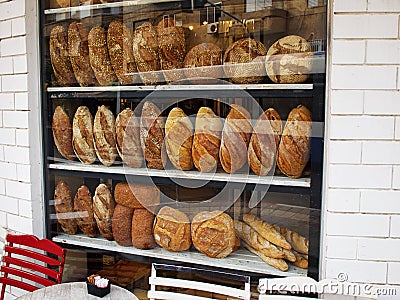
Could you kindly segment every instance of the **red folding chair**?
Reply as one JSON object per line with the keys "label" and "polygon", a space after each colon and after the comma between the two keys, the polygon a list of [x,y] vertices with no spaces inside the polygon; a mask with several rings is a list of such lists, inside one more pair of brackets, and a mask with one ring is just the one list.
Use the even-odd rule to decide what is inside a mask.
{"label": "red folding chair", "polygon": [[5,252],[2,261],[2,265],[0,269],[4,274],[0,279],[2,286],[0,300],[4,299],[5,289],[6,285],[14,286],[21,289],[31,292],[40,288],[40,285],[44,287],[56,284],[61,283],[65,260],[66,250],[51,241],[47,239],[40,240],[36,237],[31,235],[21,235],[7,234],[6,241]]}

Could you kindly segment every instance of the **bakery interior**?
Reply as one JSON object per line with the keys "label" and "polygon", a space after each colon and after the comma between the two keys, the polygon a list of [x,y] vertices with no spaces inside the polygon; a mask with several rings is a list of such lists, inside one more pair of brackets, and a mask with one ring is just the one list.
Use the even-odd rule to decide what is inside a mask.
{"label": "bakery interior", "polygon": [[[139,299],[147,299],[148,280],[153,262],[206,268],[251,276],[252,294],[256,300],[258,278],[290,276],[309,276],[318,279],[319,269],[321,199],[325,97],[326,1],[320,0],[260,0],[186,1],[145,0],[141,1],[69,1],[41,0],[41,76],[46,198],[46,236],[69,250],[62,281],[81,281],[91,274],[98,274],[134,292]],[[212,278],[209,282],[231,284],[221,278]],[[227,300],[219,295],[202,295]],[[208,156],[201,158],[201,151],[208,151]],[[176,274],[183,277],[196,275]]]}

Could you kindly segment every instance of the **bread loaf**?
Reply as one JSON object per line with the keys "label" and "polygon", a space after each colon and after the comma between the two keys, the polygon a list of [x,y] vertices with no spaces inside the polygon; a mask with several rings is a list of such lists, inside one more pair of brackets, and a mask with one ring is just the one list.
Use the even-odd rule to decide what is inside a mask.
{"label": "bread loaf", "polygon": [[143,155],[140,142],[140,133],[139,122],[134,114],[131,109],[127,108],[120,112],[116,119],[116,134],[117,150],[120,156],[125,163],[130,167],[134,168],[138,168],[142,166],[143,160]]}
{"label": "bread loaf", "polygon": [[184,70],[186,78],[220,78],[223,76],[222,61],[222,50],[216,45],[212,43],[201,43],[190,50],[187,54],[184,61]]}
{"label": "bread loaf", "polygon": [[282,234],[292,247],[294,250],[302,254],[308,255],[309,245],[309,240],[306,238],[300,235],[296,232],[290,230],[283,226],[278,225],[274,225],[274,228],[281,234]]}
{"label": "bread loaf", "polygon": [[99,184],[95,191],[95,194],[93,198],[93,205],[94,217],[101,235],[108,240],[113,240],[112,227],[112,218],[114,211],[115,204],[111,193],[108,187],[104,184]]}
{"label": "bread loaf", "polygon": [[252,214],[244,214],[243,217],[244,222],[248,224],[250,226],[256,231],[265,239],[276,245],[288,250],[290,250],[291,246],[286,240],[272,225],[267,222],[262,220],[256,216]]}
{"label": "bread loaf", "polygon": [[93,130],[95,143],[94,143],[97,156],[102,163],[106,166],[111,166],[115,161],[117,155],[116,144],[115,122],[113,113],[106,107],[103,105],[99,107],[94,119],[94,128]]}
{"label": "bread loaf", "polygon": [[209,107],[201,107],[198,112],[196,117],[195,132],[193,139],[192,156],[195,167],[202,172],[209,172],[216,169],[218,164],[219,150],[221,142],[222,122],[220,118],[214,114],[214,113]]}
{"label": "bread loaf", "polygon": [[282,133],[282,122],[278,113],[273,108],[269,108],[259,117],[254,127],[248,150],[248,161],[251,168],[255,174],[262,176],[268,175],[274,165],[275,158],[279,142],[279,138]]}
{"label": "bread loaf", "polygon": [[282,259],[278,259],[269,257],[265,255],[265,254],[258,250],[256,250],[247,244],[245,243],[243,243],[244,247],[254,254],[255,254],[258,256],[265,262],[269,265],[277,269],[282,271],[286,271],[288,270],[288,266],[286,262]]}
{"label": "bread loaf", "polygon": [[91,194],[87,186],[83,185],[77,190],[74,200],[74,209],[77,214],[78,218],[77,219],[77,223],[82,232],[86,235],[90,237],[96,237],[97,233],[96,222],[94,218],[93,205]]}
{"label": "bread loaf", "polygon": [[295,260],[293,264],[298,267],[306,269],[308,268],[308,256],[297,252],[295,251],[293,251],[293,252],[295,256]]}
{"label": "bread loaf", "polygon": [[160,193],[159,189],[155,186],[146,185],[138,184],[118,183],[115,187],[114,192],[114,198],[117,203],[131,208],[138,209],[146,208],[147,209],[154,212],[160,203]]}
{"label": "bread loaf", "polygon": [[107,43],[107,35],[104,29],[100,27],[96,26],[91,29],[88,36],[89,55],[90,61],[91,66],[94,72],[95,76],[97,80],[101,86],[105,86],[117,81],[118,79],[114,72],[108,52]]}
{"label": "bread loaf", "polygon": [[71,235],[76,234],[77,230],[77,224],[75,219],[73,206],[72,193],[67,183],[62,180],[59,180],[55,188],[54,195],[55,205],[54,205],[58,222],[61,226],[62,230],[66,233]]}
{"label": "bread loaf", "polygon": [[79,6],[80,2],[80,0],[56,0],[60,7],[64,8],[69,7],[75,6]]}
{"label": "bread loaf", "polygon": [[154,249],[155,245],[152,232],[154,217],[153,213],[145,209],[135,209],[133,214],[132,221],[132,245],[137,248],[142,249]]}
{"label": "bread loaf", "polygon": [[204,211],[195,215],[192,221],[191,228],[192,242],[196,249],[207,256],[214,258],[223,258],[228,256],[234,249],[236,241],[235,231],[232,218],[228,215],[220,211],[216,211],[208,212]]}
{"label": "bread loaf", "polygon": [[173,82],[181,80],[184,76],[183,70],[183,62],[186,54],[184,33],[182,27],[176,27],[175,24],[174,19],[170,18],[164,18],[157,24],[157,34],[159,50],[160,66],[163,71],[164,78],[168,82]]}
{"label": "bread loaf", "polygon": [[89,164],[93,163],[96,159],[96,155],[94,147],[93,136],[93,118],[89,110],[86,106],[80,106],[76,111],[74,116],[73,123],[73,138],[72,140],[74,152],[80,161],[85,164]]}
{"label": "bread loaf", "polygon": [[132,223],[133,209],[118,204],[115,206],[114,213],[112,219],[112,227],[114,239],[118,245],[123,246],[132,246]]}
{"label": "bread loaf", "polygon": [[267,53],[266,66],[266,70],[269,77],[273,82],[283,84],[298,83],[302,83],[307,80],[312,71],[312,55],[311,45],[302,37],[294,35],[290,35],[280,39],[270,47]]}
{"label": "bread loaf", "polygon": [[133,51],[134,57],[136,62],[140,77],[144,84],[148,85],[155,84],[160,81],[159,72],[153,72],[155,71],[160,71],[159,50],[157,38],[157,33],[155,29],[149,22],[146,22],[141,25],[137,27],[134,33],[133,44]]}
{"label": "bread loaf", "polygon": [[122,85],[127,85],[132,84],[139,81],[139,78],[137,74],[137,69],[133,54],[132,36],[129,30],[122,22],[116,21],[112,21],[109,25],[108,29],[107,40],[107,44],[112,65],[116,75]]}
{"label": "bread loaf", "polygon": [[186,214],[182,212],[167,206],[164,206],[159,212],[154,223],[154,227],[153,231],[155,240],[158,245],[167,250],[177,252],[187,250],[190,248],[191,244],[190,221]]}
{"label": "bread loaf", "polygon": [[57,25],[51,30],[50,37],[49,45],[50,49],[50,57],[55,77],[57,81],[60,86],[73,86],[76,82],[73,71],[68,52],[68,47],[67,32],[63,26]]}
{"label": "bread loaf", "polygon": [[282,172],[286,175],[293,178],[297,178],[301,177],[303,171],[308,162],[310,154],[310,143],[312,128],[311,112],[304,106],[300,105],[298,107],[291,110],[286,122],[278,149],[277,158],[277,165]]}
{"label": "bread loaf", "polygon": [[175,107],[170,112],[166,121],[165,128],[165,139],[166,151],[171,162],[176,169],[185,170],[189,170],[193,168],[192,152],[193,134],[193,125],[188,117],[181,108]]}
{"label": "bread loaf", "polygon": [[219,156],[223,169],[228,173],[234,173],[244,166],[247,160],[247,149],[250,139],[252,128],[250,121],[250,113],[240,105],[232,104],[231,109],[226,119],[223,130],[220,149]]}
{"label": "bread loaf", "polygon": [[223,58],[225,75],[234,83],[241,84],[252,84],[261,82],[265,74],[264,57],[267,51],[264,45],[259,41],[249,38],[245,38],[233,43],[226,51]]}
{"label": "bread loaf", "polygon": [[71,63],[74,73],[76,79],[80,86],[84,87],[91,86],[95,84],[95,78],[90,64],[89,53],[88,40],[88,36],[89,32],[86,26],[83,23],[73,22],[68,26],[68,50]]}
{"label": "bread loaf", "polygon": [[163,169],[165,165],[166,161],[166,157],[164,143],[164,122],[161,116],[161,113],[157,106],[152,103],[148,101],[143,105],[140,123],[140,134],[141,144],[148,168]]}
{"label": "bread loaf", "polygon": [[65,158],[69,160],[74,160],[74,156],[75,157],[72,145],[72,130],[71,123],[69,117],[66,113],[61,106],[57,106],[54,112],[52,120],[52,130],[53,134],[54,142],[60,154]]}

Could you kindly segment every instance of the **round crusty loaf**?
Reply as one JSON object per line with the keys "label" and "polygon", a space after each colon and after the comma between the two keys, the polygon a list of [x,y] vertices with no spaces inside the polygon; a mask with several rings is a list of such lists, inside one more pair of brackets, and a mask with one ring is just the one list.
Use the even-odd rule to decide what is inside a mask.
{"label": "round crusty loaf", "polygon": [[73,86],[76,82],[73,71],[68,52],[68,47],[67,32],[65,28],[61,25],[57,25],[51,30],[49,46],[50,50],[50,57],[55,77],[57,81],[60,86]]}
{"label": "round crusty loaf", "polygon": [[308,162],[310,154],[310,143],[312,128],[312,122],[311,113],[305,106],[299,105],[299,106],[291,110],[287,119],[282,135],[277,154],[277,165],[282,172],[289,177],[294,178],[299,178]]}
{"label": "round crusty loaf", "polygon": [[94,140],[94,144],[97,156],[100,161],[106,166],[110,166],[114,163],[117,156],[116,143],[115,122],[113,113],[105,106],[103,105],[99,107],[94,119],[94,126],[93,130]]}
{"label": "round crusty loaf", "polygon": [[115,204],[111,193],[109,188],[104,184],[100,184],[96,189],[93,198],[93,205],[94,217],[101,235],[108,240],[113,240],[112,227],[112,218],[114,211]]}
{"label": "round crusty loaf", "polygon": [[67,183],[60,179],[57,184],[54,192],[55,208],[57,219],[59,224],[60,224],[63,231],[68,234],[76,234],[77,230],[77,225],[73,211],[74,213],[73,204],[72,193]]}
{"label": "round crusty loaf", "polygon": [[130,167],[134,168],[138,168],[142,166],[143,160],[143,155],[140,142],[140,133],[139,122],[134,114],[130,108],[126,108],[121,112],[118,115],[116,119],[116,129],[117,149],[118,153],[124,162]]}
{"label": "round crusty loaf", "polygon": [[141,209],[145,208],[154,212],[160,203],[160,191],[157,187],[153,185],[135,184],[121,183],[117,183],[114,190],[114,195],[115,201],[119,204],[132,208],[137,209]]}
{"label": "round crusty loaf", "polygon": [[81,162],[85,164],[89,164],[93,163],[96,159],[96,155],[94,147],[93,136],[93,118],[87,106],[80,106],[76,111],[73,120],[73,135],[72,142],[74,151],[76,155]]}
{"label": "round crusty loaf", "polygon": [[117,204],[115,207],[113,216],[112,221],[112,227],[114,239],[118,245],[123,246],[132,246],[132,233],[131,235],[132,227],[132,223],[133,209]]}
{"label": "round crusty loaf", "polygon": [[285,84],[296,83],[301,83],[307,80],[312,70],[312,58],[311,45],[302,37],[294,35],[290,35],[280,39],[270,47],[267,53],[266,66],[266,70],[269,77],[273,82]]}
{"label": "round crusty loaf", "polygon": [[262,113],[255,124],[249,145],[248,152],[248,161],[251,168],[255,174],[262,176],[267,175],[273,167],[280,136],[282,133],[282,122],[280,117],[276,110],[272,108],[268,108],[264,113]]}
{"label": "round crusty loaf", "polygon": [[155,243],[153,237],[152,231],[154,219],[154,214],[146,209],[135,209],[133,214],[132,221],[132,245],[137,248],[142,249],[152,249],[155,247]]}
{"label": "round crusty loaf", "polygon": [[127,85],[135,83],[139,80],[137,73],[137,69],[133,54],[132,36],[129,30],[122,22],[116,21],[112,21],[108,28],[107,43],[109,54],[113,68],[119,80],[122,85]]}
{"label": "round crusty loaf", "polygon": [[185,74],[187,78],[220,78],[223,76],[222,63],[222,50],[216,45],[212,43],[201,43],[190,50],[187,54],[184,61]]}
{"label": "round crusty loaf", "polygon": [[96,222],[94,218],[93,206],[93,202],[90,191],[87,186],[83,185],[77,190],[74,200],[74,211],[78,214],[77,223],[79,227],[83,233],[90,237],[97,237],[97,231]]}
{"label": "round crusty loaf", "polygon": [[155,220],[153,230],[154,234],[154,238],[157,244],[163,248],[172,251],[177,252],[187,250],[191,247],[191,243],[190,222],[188,216],[182,212],[167,206],[164,206],[159,212]]}
{"label": "round crusty loaf", "polygon": [[249,38],[245,38],[233,43],[226,51],[223,58],[224,64],[224,70],[226,75],[233,83],[242,84],[252,84],[261,82],[265,74],[264,57],[267,51],[264,45],[259,41]]}
{"label": "round crusty loaf", "polygon": [[69,160],[74,160],[75,157],[72,145],[72,130],[71,123],[69,117],[61,106],[57,106],[54,112],[52,120],[52,127],[54,142],[60,154],[65,158]]}
{"label": "round crusty loaf", "polygon": [[90,64],[89,53],[88,40],[88,36],[89,32],[86,26],[83,23],[73,22],[68,26],[68,50],[71,63],[75,76],[80,86],[84,87],[91,86],[95,84],[95,78]]}
{"label": "round crusty loaf", "polygon": [[165,126],[165,137],[166,151],[171,162],[175,168],[182,170],[189,170],[193,168],[192,152],[193,132],[193,125],[188,117],[181,108],[175,107],[170,112],[166,121]]}
{"label": "round crusty loaf", "polygon": [[223,258],[228,256],[232,252],[235,247],[236,241],[236,237],[234,227],[234,222],[230,216],[220,211],[213,211],[211,212],[201,212],[195,215],[192,221],[191,228],[192,242],[196,249],[207,256],[214,258]]}

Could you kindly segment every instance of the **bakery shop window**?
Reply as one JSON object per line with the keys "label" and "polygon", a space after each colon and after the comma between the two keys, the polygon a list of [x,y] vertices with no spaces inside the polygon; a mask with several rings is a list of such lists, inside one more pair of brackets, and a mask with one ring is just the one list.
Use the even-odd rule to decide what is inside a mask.
{"label": "bakery shop window", "polygon": [[[151,262],[201,266],[251,275],[254,280],[264,276],[310,276],[318,279],[325,95],[326,17],[326,1],[288,0],[183,1],[173,0],[113,1],[41,0],[41,73],[45,187],[47,236],[71,250],[70,270],[81,264],[86,266],[83,273],[100,273],[129,288],[145,290]],[[77,279],[71,271],[67,280]],[[125,275],[132,280],[122,281]]]}

